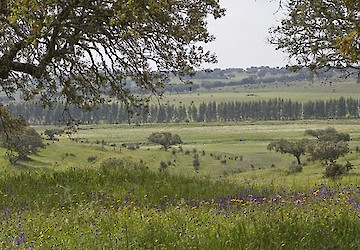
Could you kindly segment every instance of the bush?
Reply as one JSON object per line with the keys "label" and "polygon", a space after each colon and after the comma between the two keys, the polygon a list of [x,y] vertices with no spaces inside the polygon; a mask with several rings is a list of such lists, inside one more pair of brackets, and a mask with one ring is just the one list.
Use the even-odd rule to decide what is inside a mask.
{"label": "bush", "polygon": [[89,163],[93,162],[97,159],[96,158],[95,156],[89,156],[88,159],[87,159]]}
{"label": "bush", "polygon": [[160,164],[159,171],[162,172],[166,171],[168,167],[169,167],[167,163],[163,161],[161,161]]}
{"label": "bush", "polygon": [[349,162],[348,162],[344,165],[333,163],[328,165],[325,170],[324,177],[329,178],[335,178],[340,176],[350,171],[352,167],[352,164]]}
{"label": "bush", "polygon": [[197,171],[198,171],[200,166],[199,155],[196,153],[195,152],[193,159],[193,166],[196,172]]}
{"label": "bush", "polygon": [[290,166],[288,171],[291,173],[294,173],[301,172],[303,168],[302,165],[295,163],[297,162],[292,162],[291,166]]}

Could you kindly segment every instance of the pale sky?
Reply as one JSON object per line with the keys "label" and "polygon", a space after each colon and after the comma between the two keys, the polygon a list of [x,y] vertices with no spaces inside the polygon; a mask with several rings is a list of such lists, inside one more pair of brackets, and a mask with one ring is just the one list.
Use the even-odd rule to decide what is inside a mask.
{"label": "pale sky", "polygon": [[263,0],[220,0],[221,6],[227,9],[226,16],[220,19],[214,20],[209,20],[208,26],[210,33],[216,36],[216,40],[210,44],[204,47],[216,53],[219,62],[215,65],[208,65],[205,67],[216,68],[247,68],[253,66],[269,66],[273,67],[280,66],[285,66],[287,62],[286,56],[283,52],[275,50],[271,45],[267,44],[268,29],[277,24],[281,17],[281,13],[277,13],[279,1]]}

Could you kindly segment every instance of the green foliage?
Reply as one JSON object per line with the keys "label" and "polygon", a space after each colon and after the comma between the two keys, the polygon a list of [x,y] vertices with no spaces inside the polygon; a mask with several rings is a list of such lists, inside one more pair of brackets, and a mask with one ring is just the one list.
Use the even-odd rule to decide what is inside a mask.
{"label": "green foliage", "polygon": [[344,142],[350,141],[350,135],[347,133],[342,133],[338,132],[335,128],[328,127],[330,128],[323,129],[311,130],[305,130],[305,135],[309,135],[315,137],[320,141],[331,141],[336,143],[337,142],[343,141]]}
{"label": "green foliage", "polygon": [[[346,173],[348,173],[351,168],[346,164],[345,165],[333,163],[332,163],[328,165],[327,165],[325,170],[324,177],[329,178],[335,178],[340,176]],[[350,164],[351,166],[351,163]]]}
{"label": "green foliage", "polygon": [[167,150],[170,146],[180,144],[182,143],[182,141],[179,135],[175,134],[173,134],[170,132],[157,132],[150,134],[150,135],[148,139],[150,142],[159,144],[163,146],[164,150]]}
{"label": "green foliage", "polygon": [[[37,151],[37,148],[43,148],[44,146],[41,136],[32,128],[27,128],[20,131],[9,134],[4,134],[2,137],[2,146],[9,150],[10,162],[14,164],[19,160],[28,160],[28,155]],[[12,154],[12,152],[16,152],[16,155]]]}
{"label": "green foliage", "polygon": [[274,150],[283,154],[290,154],[296,157],[298,165],[302,165],[301,164],[300,156],[305,154],[306,153],[307,145],[309,144],[309,140],[305,139],[302,139],[298,141],[289,141],[285,139],[279,139],[268,144],[267,149],[270,150]]}
{"label": "green foliage", "polygon": [[304,134],[313,136],[317,138],[317,141],[309,144],[307,151],[310,155],[310,160],[323,160],[328,165],[328,161],[335,166],[335,162],[339,157],[343,156],[349,152],[348,143],[346,142],[350,141],[350,135],[346,133],[341,133],[337,132],[335,128],[325,128],[327,129],[306,130]]}
{"label": "green foliage", "polygon": [[347,1],[339,0],[319,1],[307,0],[303,1],[291,0],[287,4],[287,15],[285,15],[279,26],[270,30],[271,36],[270,41],[276,48],[287,52],[289,56],[297,64],[292,68],[297,69],[304,67],[309,67],[310,69],[331,68],[348,68],[359,69],[359,51],[358,42],[360,31],[358,20],[360,9],[357,1]]}
{"label": "green foliage", "polygon": [[315,141],[317,142],[310,143],[308,147],[307,151],[310,155],[310,159],[314,161],[315,160],[320,160],[325,162],[327,165],[329,161],[332,165],[339,157],[343,156],[349,152],[348,143],[342,141],[338,142],[326,141]]}
{"label": "green foliage", "polygon": [[[213,55],[202,48],[197,42],[208,43],[214,39],[207,30],[206,20],[210,15],[217,19],[224,15],[224,11],[216,0],[200,1],[195,4],[190,0],[149,1],[54,1],[44,0],[40,1],[28,0],[10,1],[2,0],[0,16],[0,55],[0,84],[8,95],[21,91],[27,100],[39,94],[44,105],[53,99],[61,97],[68,102],[81,107],[90,108],[111,96],[125,102],[139,102],[147,98],[144,93],[153,93],[160,94],[168,73],[159,72],[172,72],[181,76],[191,73],[204,62],[209,63],[217,61]],[[139,90],[147,90],[139,97],[131,92],[127,85],[130,79]],[[20,82],[31,82],[31,84],[17,84]],[[154,72],[153,65],[159,70]]]}

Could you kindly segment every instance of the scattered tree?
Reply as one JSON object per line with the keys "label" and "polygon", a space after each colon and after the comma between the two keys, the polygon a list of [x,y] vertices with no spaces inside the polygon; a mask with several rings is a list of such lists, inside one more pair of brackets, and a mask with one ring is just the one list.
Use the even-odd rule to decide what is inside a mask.
{"label": "scattered tree", "polygon": [[305,130],[305,135],[308,135],[316,137],[319,141],[327,141],[338,142],[342,141],[347,142],[345,141],[350,141],[350,135],[347,133],[340,133],[334,128],[328,127],[330,128],[322,129],[324,130],[319,129],[315,130]]}
{"label": "scattered tree", "polygon": [[329,162],[331,166],[334,165],[336,160],[340,157],[348,153],[349,150],[347,141],[350,141],[350,135],[346,133],[340,133],[333,128],[322,129],[312,130],[306,130],[305,133],[307,135],[313,136],[318,139],[314,142],[309,143],[307,151],[310,155],[310,160],[319,160],[323,161],[327,166]]}
{"label": "scattered tree", "polygon": [[348,147],[348,143],[342,141],[338,142],[328,141],[315,141],[317,142],[313,142],[308,145],[307,151],[310,155],[310,159],[314,161],[319,160],[324,161],[325,165],[331,164],[335,164],[335,162],[339,157],[343,156],[348,153],[349,149]]}
{"label": "scattered tree", "polygon": [[309,142],[310,141],[306,139],[302,139],[298,141],[289,141],[285,139],[279,139],[268,144],[267,149],[270,150],[274,150],[283,154],[290,154],[296,157],[298,165],[301,165],[301,162],[300,157],[306,153],[307,146]]}
{"label": "scattered tree", "polygon": [[179,135],[175,134],[173,134],[170,132],[155,132],[150,135],[148,139],[149,139],[149,141],[154,143],[159,144],[163,146],[164,150],[166,150],[173,145],[181,144],[182,142],[182,141]]}

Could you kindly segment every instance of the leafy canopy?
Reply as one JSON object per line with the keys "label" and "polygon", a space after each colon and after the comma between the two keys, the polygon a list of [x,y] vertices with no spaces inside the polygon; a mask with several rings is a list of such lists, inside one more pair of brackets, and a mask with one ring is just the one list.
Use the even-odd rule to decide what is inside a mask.
{"label": "leafy canopy", "polygon": [[288,13],[277,27],[273,27],[270,31],[270,43],[275,45],[276,49],[285,51],[289,56],[290,62],[295,70],[304,67],[308,67],[313,70],[324,68],[337,68],[341,69],[348,68],[359,70],[360,54],[360,48],[359,44],[360,38],[360,23],[359,19],[360,11],[360,2],[356,0],[289,0],[286,5],[286,9]]}
{"label": "leafy canopy", "polygon": [[[114,97],[126,103],[145,101],[153,94],[159,95],[169,72],[182,76],[191,73],[204,62],[216,62],[215,57],[200,46],[198,42],[208,43],[215,38],[208,33],[206,19],[209,15],[218,18],[224,15],[224,11],[219,5],[218,0],[144,0],[138,1],[118,0],[0,0],[0,87],[10,96],[20,90],[26,100],[40,95],[42,103],[49,104],[56,98],[88,109],[100,102],[105,102],[107,97]],[[135,95],[133,89],[145,90],[146,95]]]}
{"label": "leafy canopy", "polygon": [[273,151],[279,152],[283,154],[290,154],[296,157],[298,165],[301,165],[301,161],[300,157],[305,154],[307,149],[307,145],[309,144],[309,140],[307,139],[303,139],[296,141],[289,141],[285,139],[278,139],[268,144],[267,149],[270,150],[275,150]]}
{"label": "leafy canopy", "polygon": [[162,145],[165,151],[166,150],[170,147],[170,146],[183,143],[179,135],[175,134],[173,134],[170,132],[157,132],[150,134],[149,139],[150,143],[151,142]]}

